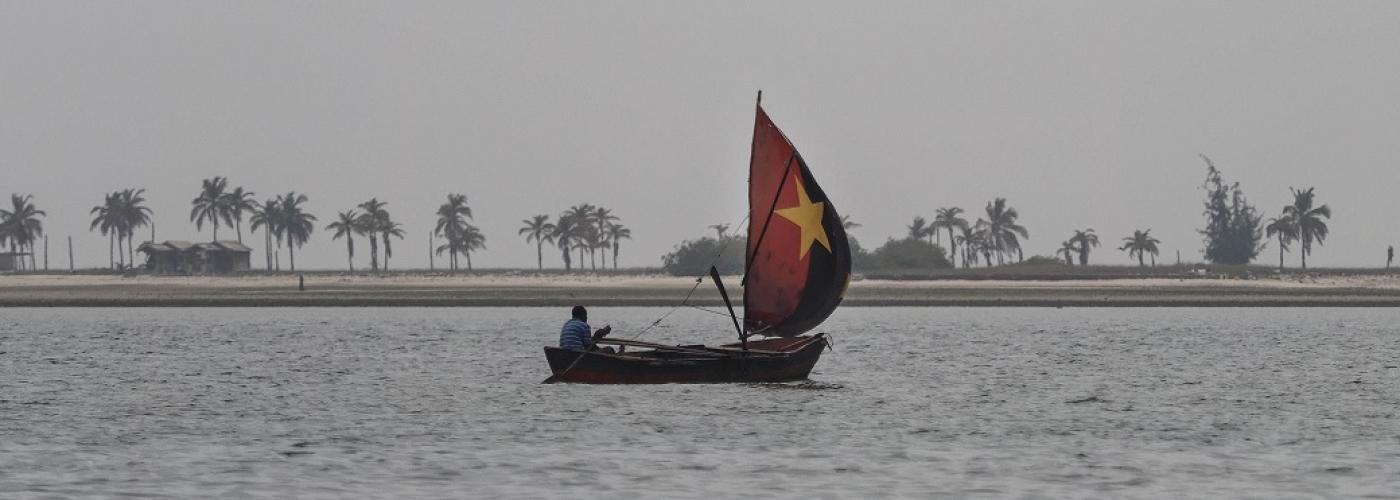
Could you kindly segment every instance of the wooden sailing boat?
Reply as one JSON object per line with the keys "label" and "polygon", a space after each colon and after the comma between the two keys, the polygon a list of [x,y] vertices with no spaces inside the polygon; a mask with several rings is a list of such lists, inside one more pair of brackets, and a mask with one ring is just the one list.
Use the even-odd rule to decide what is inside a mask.
{"label": "wooden sailing boat", "polygon": [[841,218],[814,178],[802,156],[762,109],[760,92],[756,113],[751,154],[749,185],[750,211],[744,282],[742,323],[734,312],[717,270],[711,266],[710,274],[728,307],[740,342],[713,347],[698,345],[673,346],[619,339],[601,339],[596,343],[642,348],[618,354],[595,351],[581,352],[546,346],[545,353],[553,374],[546,382],[613,383],[686,383],[775,382],[805,379],[829,342],[825,333],[808,334],[833,312],[841,301],[849,281],[851,260],[848,242]]}

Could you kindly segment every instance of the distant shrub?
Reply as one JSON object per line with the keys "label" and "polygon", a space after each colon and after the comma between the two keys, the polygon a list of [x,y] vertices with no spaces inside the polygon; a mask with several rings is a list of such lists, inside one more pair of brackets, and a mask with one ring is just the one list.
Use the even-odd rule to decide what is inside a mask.
{"label": "distant shrub", "polygon": [[1062,266],[1066,265],[1065,261],[1059,258],[1049,256],[1038,255],[1027,258],[1021,262],[1012,265],[1025,266],[1059,265]]}
{"label": "distant shrub", "polygon": [[[696,239],[687,240],[678,245],[673,252],[663,255],[662,260],[664,271],[672,275],[681,276],[698,276],[708,274],[712,261],[720,273],[729,275],[742,274],[744,270],[744,263],[747,240],[741,237],[734,237],[721,240],[711,237],[704,237]],[[720,253],[723,248],[723,254],[716,258]]]}
{"label": "distant shrub", "polygon": [[922,270],[952,267],[941,246],[934,245],[922,239],[906,238],[898,240],[891,239],[874,251],[869,253],[862,269],[897,270],[913,269]]}

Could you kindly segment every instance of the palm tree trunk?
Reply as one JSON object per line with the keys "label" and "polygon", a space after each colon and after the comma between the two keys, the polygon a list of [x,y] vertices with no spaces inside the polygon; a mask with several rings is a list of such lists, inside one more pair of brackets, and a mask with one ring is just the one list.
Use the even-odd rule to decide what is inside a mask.
{"label": "palm tree trunk", "polygon": [[954,243],[954,235],[952,231],[952,226],[950,225],[947,229],[950,235],[950,245],[949,249],[950,255],[950,266],[953,268],[957,268],[956,263],[957,247],[959,246]]}
{"label": "palm tree trunk", "polygon": [[618,264],[617,260],[620,246],[616,243],[614,243],[613,252],[613,268],[615,272],[618,268]]}
{"label": "palm tree trunk", "polygon": [[1145,265],[1143,255],[1144,252],[1140,251],[1138,257],[1140,267],[1145,267]]}
{"label": "palm tree trunk", "polygon": [[1284,243],[1283,236],[1280,232],[1279,240],[1280,258],[1280,262],[1279,269],[1281,273],[1284,269]]}
{"label": "palm tree trunk", "polygon": [[1304,236],[1300,253],[1301,257],[1301,267],[1304,272],[1307,268],[1306,263],[1306,258],[1310,250],[1310,241],[1305,234]]}
{"label": "palm tree trunk", "polygon": [[218,228],[218,220],[216,216],[213,220],[213,241],[217,241],[218,240],[217,236]]}
{"label": "palm tree trunk", "polygon": [[243,243],[241,232],[241,219],[237,220],[236,219],[237,240],[239,244]]}
{"label": "palm tree trunk", "polygon": [[378,259],[378,243],[377,238],[372,232],[369,237],[371,246],[371,264],[372,270],[376,272],[379,270]]}
{"label": "palm tree trunk", "polygon": [[465,252],[468,270],[469,272],[473,270],[471,258],[470,251]]}
{"label": "palm tree trunk", "polygon": [[115,236],[114,232],[109,232],[109,268],[115,270],[116,266],[114,248],[114,244]]}
{"label": "palm tree trunk", "polygon": [[354,273],[353,258],[353,243],[352,236],[347,232],[347,252],[348,256],[347,259],[349,267],[350,272]]}
{"label": "palm tree trunk", "polygon": [[290,271],[295,273],[295,264],[294,249],[295,245],[289,244],[288,246]]}
{"label": "palm tree trunk", "polygon": [[543,240],[537,240],[537,262],[538,270],[542,272],[542,248]]}

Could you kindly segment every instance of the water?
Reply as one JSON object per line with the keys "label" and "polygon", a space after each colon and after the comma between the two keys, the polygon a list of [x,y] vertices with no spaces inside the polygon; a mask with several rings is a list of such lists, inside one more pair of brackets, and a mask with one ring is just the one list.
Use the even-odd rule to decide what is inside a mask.
{"label": "water", "polygon": [[[567,309],[0,309],[0,498],[142,496],[181,498],[211,496],[295,498],[511,497],[515,498],[676,497],[1160,498],[1165,497],[1305,498],[1400,498],[1400,311],[1368,309],[962,309],[842,308],[826,325],[836,344],[817,366],[811,382],[773,385],[635,386],[539,385],[548,374],[540,346],[554,341]],[[728,318],[684,309],[642,339],[658,341],[728,340]],[[610,322],[623,337],[664,313],[665,309],[593,309],[595,326]]]}

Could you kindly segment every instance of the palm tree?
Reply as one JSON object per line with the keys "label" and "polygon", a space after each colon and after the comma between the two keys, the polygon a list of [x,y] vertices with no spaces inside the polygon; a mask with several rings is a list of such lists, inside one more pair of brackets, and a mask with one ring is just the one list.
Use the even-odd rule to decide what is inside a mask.
{"label": "palm tree", "polygon": [[402,228],[402,224],[398,222],[390,220],[386,211],[385,215],[386,219],[383,222],[380,228],[380,235],[383,241],[384,247],[384,264],[383,269],[387,272],[389,268],[389,263],[392,256],[392,248],[391,239],[396,237],[401,240],[405,237],[406,233]]}
{"label": "palm tree", "polygon": [[32,202],[33,196],[29,194],[24,195],[12,194],[11,200],[12,206],[10,210],[0,209],[0,240],[8,239],[12,249],[18,252],[28,247],[30,256],[30,269],[37,268],[32,244],[43,234],[43,224],[40,218],[46,216],[46,212],[38,209]]}
{"label": "palm tree", "polygon": [[973,247],[978,239],[976,231],[974,227],[970,225],[960,226],[960,233],[956,237],[955,245],[959,245],[963,247],[964,257],[963,267],[968,268],[971,263],[975,263],[977,259],[977,254]]}
{"label": "palm tree", "polygon": [[575,219],[566,214],[561,214],[556,224],[553,235],[555,243],[561,252],[561,257],[564,262],[566,268],[566,272],[572,270],[572,259],[570,253],[573,243],[579,237],[579,229]]}
{"label": "palm tree", "polygon": [[1123,238],[1124,244],[1119,250],[1127,250],[1130,259],[1136,254],[1140,267],[1145,267],[1144,258],[1144,253],[1153,255],[1153,264],[1155,268],[1155,256],[1159,254],[1158,246],[1159,240],[1150,236],[1150,229],[1146,230],[1135,230],[1133,235],[1128,237]]}
{"label": "palm tree", "polygon": [[709,228],[715,230],[716,234],[716,239],[722,241],[728,238],[728,231],[731,226],[729,223],[720,223],[716,224],[707,226]]}
{"label": "palm tree", "polygon": [[928,225],[926,220],[921,216],[915,216],[911,224],[906,227],[909,239],[921,239],[930,234],[931,226]]}
{"label": "palm tree", "polygon": [[1073,266],[1074,262],[1073,257],[1078,251],[1078,245],[1072,241],[1066,241],[1062,242],[1062,246],[1056,250],[1056,256],[1063,256],[1063,257],[1068,265]]}
{"label": "palm tree", "polygon": [[223,204],[227,213],[227,218],[231,218],[236,227],[237,233],[237,240],[241,245],[243,242],[241,232],[241,223],[244,212],[254,212],[257,207],[256,201],[253,199],[254,193],[250,191],[246,191],[241,186],[235,188],[224,195]]}
{"label": "palm tree", "polygon": [[221,219],[227,223],[231,221],[228,205],[228,199],[225,194],[227,186],[227,178],[217,176],[211,179],[203,179],[200,195],[192,200],[193,209],[190,214],[190,220],[195,222],[198,230],[202,230],[203,225],[206,221],[213,223],[213,239],[217,242],[217,233]]}
{"label": "palm tree", "polygon": [[862,227],[860,223],[855,222],[851,220],[850,215],[842,215],[841,220],[842,226],[844,230],[848,231],[852,229]]}
{"label": "palm tree", "polygon": [[618,266],[619,242],[622,239],[631,239],[631,230],[619,224],[610,224],[607,229],[607,239],[611,242],[613,255],[613,267],[616,271]]}
{"label": "palm tree", "polygon": [[[525,225],[517,231],[519,235],[525,235],[527,243],[533,241],[537,243],[537,261],[538,269],[542,271],[542,248],[545,243],[553,244],[555,236],[554,235],[555,225],[549,222],[549,215],[534,215],[531,219],[525,219],[521,221]],[[614,250],[614,263],[616,263],[616,253]]]}
{"label": "palm tree", "polygon": [[367,235],[370,241],[371,257],[371,267],[373,271],[379,271],[378,248],[378,236],[389,216],[388,212],[384,208],[388,203],[378,201],[376,197],[357,206],[365,212],[360,217],[360,232]]}
{"label": "palm tree", "polygon": [[90,231],[97,230],[102,234],[109,237],[109,267],[115,269],[117,265],[114,249],[115,243],[117,218],[115,214],[116,193],[105,195],[104,203],[93,207],[89,214],[94,216],[90,224]]}
{"label": "palm tree", "polygon": [[611,243],[608,239],[607,234],[607,227],[614,222],[619,220],[619,217],[613,215],[611,210],[601,206],[595,207],[591,215],[591,220],[597,231],[597,235],[595,248],[602,251],[602,263],[606,270],[607,250],[611,247]]}
{"label": "palm tree", "polygon": [[303,245],[309,238],[314,229],[314,222],[318,219],[313,215],[302,210],[301,204],[310,200],[306,195],[289,192],[282,196],[279,203],[282,217],[280,226],[288,244],[290,270],[295,272],[295,259],[294,254],[295,248]]}
{"label": "palm tree", "polygon": [[1266,237],[1272,237],[1277,234],[1280,251],[1279,271],[1284,271],[1284,254],[1288,249],[1289,244],[1298,238],[1298,228],[1291,216],[1284,214],[1279,217],[1269,219],[1265,227]]}
{"label": "palm tree", "polygon": [[133,243],[135,230],[150,224],[152,211],[145,204],[144,189],[126,189],[115,194],[117,225],[124,234],[127,244],[127,263],[134,266],[134,252]]}
{"label": "palm tree", "polygon": [[281,221],[283,217],[281,213],[280,197],[275,197],[267,200],[261,205],[254,208],[250,220],[250,231],[256,231],[261,227],[265,235],[265,247],[266,267],[270,272],[274,266],[273,237],[275,236],[280,246],[281,236]]}
{"label": "palm tree", "polygon": [[1089,261],[1090,248],[1099,246],[1099,239],[1092,228],[1082,230],[1075,230],[1073,235],[1068,241],[1078,244],[1079,259],[1082,266],[1087,266]]}
{"label": "palm tree", "polygon": [[1301,267],[1306,271],[1306,256],[1311,253],[1312,244],[1315,240],[1320,246],[1328,234],[1328,226],[1322,219],[1330,219],[1331,212],[1329,207],[1325,205],[1314,208],[1314,188],[1310,187],[1306,190],[1297,190],[1289,187],[1294,197],[1294,204],[1284,207],[1284,215],[1292,219],[1296,230],[1297,238],[1301,240]]}
{"label": "palm tree", "polygon": [[950,238],[950,262],[955,268],[956,264],[957,245],[953,244],[954,238],[954,229],[960,229],[968,227],[969,221],[959,216],[964,210],[958,207],[946,207],[937,209],[933,224],[932,222],[933,227],[946,229]]}
{"label": "palm tree", "polygon": [[332,237],[333,240],[343,237],[346,239],[348,256],[349,270],[353,272],[354,245],[353,240],[354,235],[359,232],[359,216],[354,209],[347,211],[339,212],[337,216],[337,220],[326,226],[325,230],[331,230],[335,231]]}
{"label": "palm tree", "polygon": [[569,208],[560,218],[568,217],[574,221],[575,233],[574,237],[570,241],[579,252],[579,256],[580,268],[583,265],[584,255],[589,239],[588,233],[596,228],[593,225],[591,219],[594,207],[590,204],[584,203]]}
{"label": "palm tree", "polygon": [[466,220],[473,217],[465,195],[461,194],[449,194],[447,203],[440,205],[436,212],[438,218],[433,232],[448,241],[437,249],[437,253],[447,252],[449,256],[449,269],[454,272],[458,267],[457,255],[462,252],[463,236],[468,225]]}
{"label": "palm tree", "polygon": [[997,251],[999,263],[1004,263],[1004,256],[1006,252],[1019,250],[1020,246],[1019,238],[1028,238],[1028,231],[1022,226],[1018,225],[1016,221],[1019,217],[1018,211],[1014,208],[1008,206],[1005,198],[995,198],[994,202],[990,202],[985,206],[986,220],[979,219],[979,223],[984,223],[988,248],[983,249]]}
{"label": "palm tree", "polygon": [[485,248],[485,237],[476,226],[470,224],[466,224],[460,237],[461,241],[459,247],[466,258],[467,262],[467,267],[470,272],[473,269],[471,257],[471,252]]}

